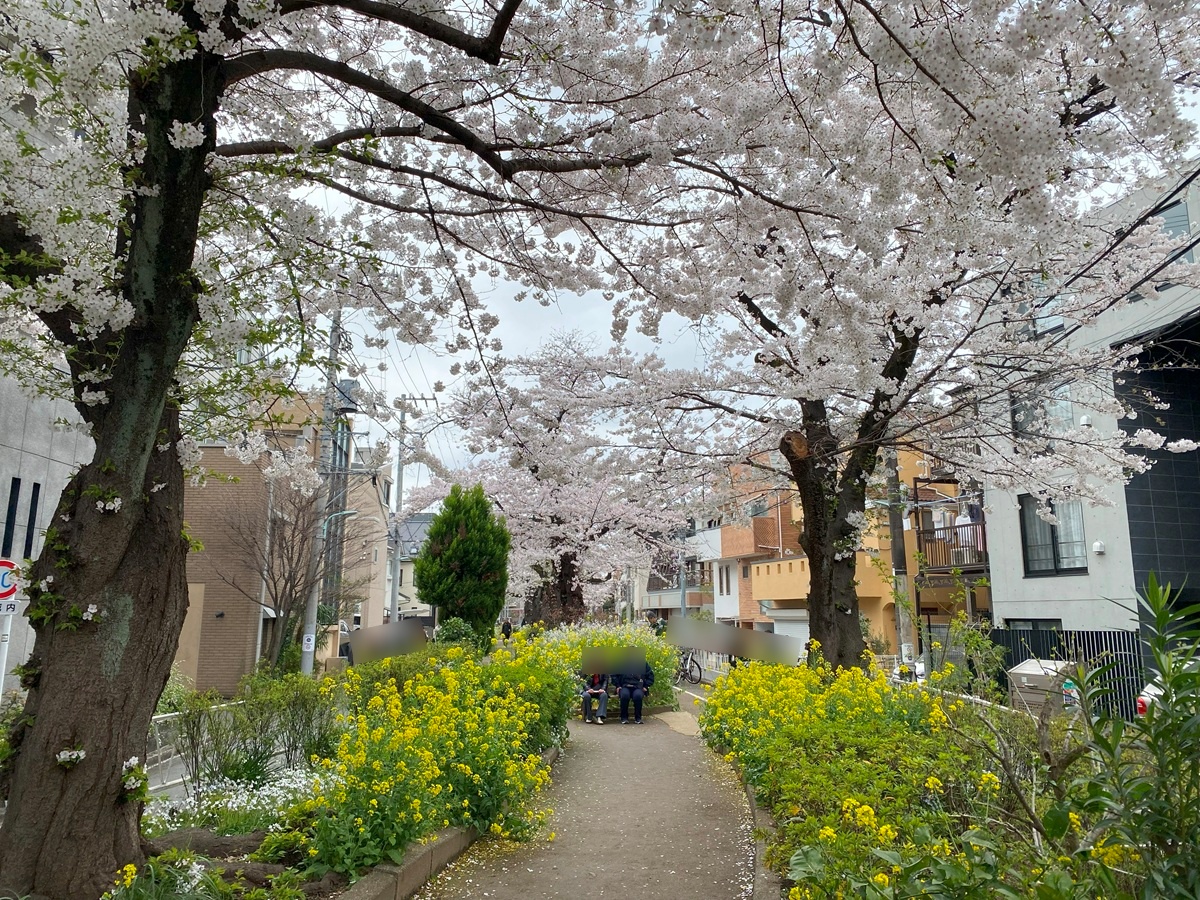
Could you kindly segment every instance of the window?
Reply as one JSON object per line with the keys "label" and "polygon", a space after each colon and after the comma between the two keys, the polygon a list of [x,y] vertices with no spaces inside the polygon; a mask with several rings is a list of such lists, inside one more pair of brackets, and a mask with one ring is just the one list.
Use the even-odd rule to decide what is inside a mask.
{"label": "window", "polygon": [[1011,630],[1044,631],[1061,631],[1062,627],[1062,623],[1061,619],[1007,619],[1006,626]]}
{"label": "window", "polygon": [[402,566],[398,570],[398,578],[397,587],[401,587],[404,586],[404,570]]}
{"label": "window", "polygon": [[1038,502],[1030,495],[1021,495],[1019,499],[1022,546],[1026,577],[1087,573],[1086,543],[1084,533],[1082,507],[1079,501],[1063,501],[1051,504],[1050,509],[1057,521],[1054,525],[1038,516]]}
{"label": "window", "polygon": [[756,576],[761,574],[761,566],[759,566],[755,565],[755,572]]}
{"label": "window", "polygon": [[1065,383],[1046,390],[1035,386],[1012,392],[1010,396],[1012,425],[1014,435],[1025,440],[1044,441],[1047,449],[1053,449],[1053,436],[1074,427],[1074,416],[1070,393],[1070,385]]}
{"label": "window", "polygon": [[750,568],[747,564],[742,567],[742,579],[750,579]]}
{"label": "window", "polygon": [[[1189,212],[1186,202],[1181,201],[1169,207],[1161,213],[1164,222],[1163,229],[1168,234],[1175,238],[1185,238],[1191,235]],[[1194,250],[1189,250],[1180,257],[1183,261],[1194,262],[1195,257]]]}
{"label": "window", "polygon": [[34,540],[37,530],[37,519],[41,487],[40,483],[34,482],[32,487],[24,545],[24,558],[34,558]]}
{"label": "window", "polygon": [[768,497],[760,497],[749,504],[747,508],[747,515],[750,517],[759,517],[766,516],[768,512]]}
{"label": "window", "polygon": [[11,480],[6,514],[5,518],[2,545],[0,545],[0,556],[11,558],[15,533],[17,513],[21,490],[21,479],[14,476]]}

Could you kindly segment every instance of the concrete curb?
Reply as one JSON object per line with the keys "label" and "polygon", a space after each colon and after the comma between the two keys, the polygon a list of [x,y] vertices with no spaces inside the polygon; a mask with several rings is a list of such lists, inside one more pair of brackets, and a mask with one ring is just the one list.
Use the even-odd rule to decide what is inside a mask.
{"label": "concrete curb", "polygon": [[[340,896],[340,900],[407,900],[418,892],[429,880],[437,875],[481,837],[482,833],[474,828],[453,827],[441,830],[427,843],[410,847],[399,865],[379,864]],[[544,761],[552,766],[560,756],[560,747],[551,747],[542,754]]]}
{"label": "concrete curb", "polygon": [[[733,766],[742,785],[750,810],[755,839],[754,856],[754,865],[753,900],[780,900],[783,893],[784,879],[766,866],[765,860],[767,844],[777,830],[778,826],[772,814],[758,804],[753,787],[743,776],[739,767]],[[726,748],[712,748],[714,752],[723,757],[728,752]]]}
{"label": "concrete curb", "polygon": [[755,836],[755,845],[754,862],[755,866],[753,896],[754,900],[780,900],[783,892],[783,878],[765,865],[766,845],[777,829],[777,825],[771,813],[758,805],[752,786],[742,778],[743,787],[750,807]]}

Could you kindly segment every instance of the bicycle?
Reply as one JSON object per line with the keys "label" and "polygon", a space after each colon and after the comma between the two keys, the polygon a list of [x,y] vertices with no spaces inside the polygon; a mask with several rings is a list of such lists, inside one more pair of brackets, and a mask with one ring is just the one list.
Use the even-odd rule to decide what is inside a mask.
{"label": "bicycle", "polygon": [[702,669],[696,655],[696,650],[681,650],[679,662],[675,676],[675,685],[686,681],[692,684],[699,684],[702,679]]}

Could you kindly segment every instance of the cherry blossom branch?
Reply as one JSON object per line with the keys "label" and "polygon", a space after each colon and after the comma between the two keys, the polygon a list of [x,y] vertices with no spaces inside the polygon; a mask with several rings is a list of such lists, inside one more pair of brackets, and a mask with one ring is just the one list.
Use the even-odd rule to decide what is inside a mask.
{"label": "cherry blossom branch", "polygon": [[522,0],[507,0],[497,13],[486,36],[481,37],[467,33],[450,25],[406,9],[403,5],[372,0],[285,0],[280,5],[280,11],[284,14],[322,8],[342,8],[374,20],[391,22],[461,51],[470,56],[494,65],[500,63],[502,44]]}

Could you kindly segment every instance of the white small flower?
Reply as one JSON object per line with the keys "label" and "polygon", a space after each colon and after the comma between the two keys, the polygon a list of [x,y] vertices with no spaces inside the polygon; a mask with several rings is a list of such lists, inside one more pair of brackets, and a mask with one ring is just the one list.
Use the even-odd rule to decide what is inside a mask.
{"label": "white small flower", "polygon": [[1166,443],[1166,448],[1169,452],[1178,453],[1190,452],[1200,448],[1200,443],[1189,439],[1180,439]]}
{"label": "white small flower", "polygon": [[125,762],[123,767],[125,771],[130,770],[138,766],[140,761],[138,756],[134,756]]}
{"label": "white small flower", "polygon": [[205,139],[205,133],[203,127],[190,123],[184,123],[176,120],[172,124],[171,133],[169,139],[171,144],[177,149],[187,149],[201,146]]}
{"label": "white small flower", "polygon": [[86,752],[81,749],[65,749],[56,754],[56,760],[58,764],[70,767],[82,761],[86,756]]}

